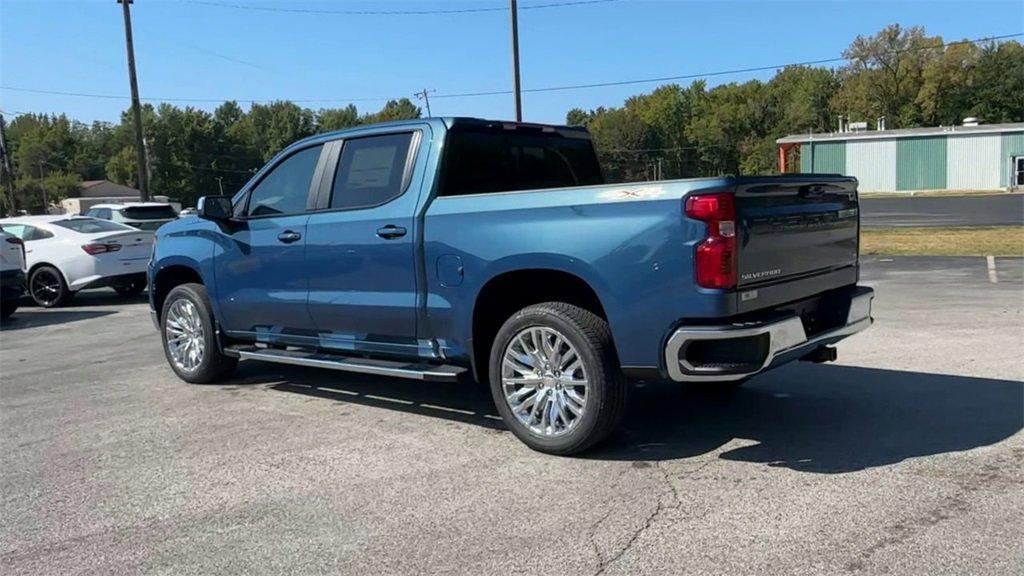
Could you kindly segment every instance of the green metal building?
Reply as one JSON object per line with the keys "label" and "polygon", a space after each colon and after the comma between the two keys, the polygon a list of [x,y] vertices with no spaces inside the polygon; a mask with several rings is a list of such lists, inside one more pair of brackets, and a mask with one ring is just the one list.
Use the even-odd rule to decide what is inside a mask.
{"label": "green metal building", "polygon": [[[838,173],[858,177],[860,191],[879,192],[910,192],[928,190],[1024,190],[1024,123],[981,125],[968,118],[964,125],[929,128],[848,131],[826,134],[791,135],[778,140],[780,171],[791,171],[798,166],[799,172]],[[792,161],[798,155],[798,162]]]}

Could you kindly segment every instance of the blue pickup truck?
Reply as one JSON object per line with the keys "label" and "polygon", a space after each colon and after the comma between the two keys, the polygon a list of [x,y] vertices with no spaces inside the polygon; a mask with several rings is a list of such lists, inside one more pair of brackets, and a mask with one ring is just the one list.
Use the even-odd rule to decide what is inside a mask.
{"label": "blue pickup truck", "polygon": [[433,118],[368,126],[310,137],[285,148],[233,196],[202,197],[196,214],[161,226],[149,268],[150,304],[170,366],[185,382],[202,383],[228,378],[240,358],[432,381],[472,380],[489,383],[498,410],[508,427],[531,448],[560,455],[580,452],[609,435],[621,417],[631,380],[665,379],[727,388],[767,369],[798,359],[822,362],[836,358],[832,344],[871,325],[872,290],[858,285],[859,212],[855,179],[834,175],[792,175],[748,178],[726,177],[607,185],[586,129],[458,118]]}

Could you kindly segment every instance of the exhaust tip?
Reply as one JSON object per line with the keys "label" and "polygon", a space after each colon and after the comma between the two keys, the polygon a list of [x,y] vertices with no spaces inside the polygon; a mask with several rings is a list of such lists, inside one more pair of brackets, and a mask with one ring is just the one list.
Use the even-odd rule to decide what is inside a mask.
{"label": "exhaust tip", "polygon": [[832,346],[820,346],[811,352],[800,358],[800,361],[819,363],[833,362],[837,360],[837,349]]}

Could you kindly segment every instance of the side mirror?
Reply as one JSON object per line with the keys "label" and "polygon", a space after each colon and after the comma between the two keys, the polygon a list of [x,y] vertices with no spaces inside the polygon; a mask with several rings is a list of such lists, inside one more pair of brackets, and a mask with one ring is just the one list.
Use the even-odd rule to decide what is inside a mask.
{"label": "side mirror", "polygon": [[233,209],[230,196],[205,196],[198,199],[196,211],[199,217],[211,220],[227,220],[231,218]]}

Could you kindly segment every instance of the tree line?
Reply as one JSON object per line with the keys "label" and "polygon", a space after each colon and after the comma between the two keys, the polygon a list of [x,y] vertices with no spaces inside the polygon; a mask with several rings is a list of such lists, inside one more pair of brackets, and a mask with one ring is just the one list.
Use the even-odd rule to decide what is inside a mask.
{"label": "tree line", "polygon": [[[959,124],[965,116],[975,116],[985,123],[1024,122],[1024,47],[1014,40],[996,43],[944,42],[940,36],[928,36],[923,28],[892,25],[870,37],[857,37],[843,54],[847,63],[839,68],[792,66],[780,70],[769,80],[722,84],[709,89],[702,79],[685,86],[671,84],[628,98],[621,107],[569,110],[565,123],[589,127],[610,181],[737,174],[764,174],[776,171],[776,139],[787,134],[835,131],[839,116],[872,123],[884,116],[887,128]],[[148,155],[151,190],[192,206],[199,195],[235,192],[270,158],[291,142],[317,133],[384,121],[421,117],[421,109],[405,98],[387,102],[379,111],[361,114],[355,106],[313,110],[289,101],[252,104],[247,111],[231,100],[211,111],[165,103],[143,106],[143,127]],[[60,115],[23,114],[14,118],[6,133],[16,178],[13,184],[18,208],[40,213],[44,195],[51,201],[74,194],[82,181],[104,179],[137,187],[136,158],[130,111],[124,111],[118,124],[104,122],[82,123]]]}

